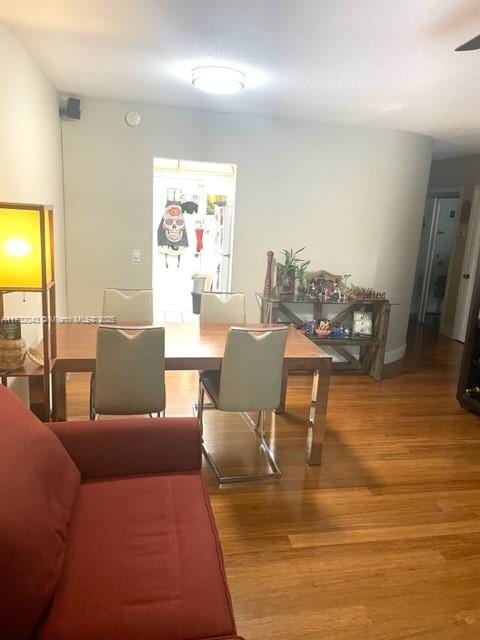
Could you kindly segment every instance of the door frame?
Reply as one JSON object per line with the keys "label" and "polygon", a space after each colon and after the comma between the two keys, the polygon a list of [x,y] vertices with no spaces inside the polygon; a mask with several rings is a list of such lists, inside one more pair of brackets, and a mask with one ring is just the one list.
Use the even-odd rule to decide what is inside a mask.
{"label": "door frame", "polygon": [[[238,166],[237,162],[199,160],[180,158],[170,158],[166,156],[155,154],[152,159],[153,170],[152,177],[152,218],[155,223],[156,201],[156,178],[173,181],[177,179],[182,182],[191,181],[204,181],[210,179],[219,179],[224,178],[232,181],[232,186],[227,196],[231,194],[228,209],[230,213],[229,219],[228,238],[229,249],[228,254],[228,261],[225,271],[226,282],[225,290],[231,291],[233,274],[233,259],[236,216],[237,210]],[[154,266],[155,257],[157,253],[157,244],[156,225],[152,224],[152,252],[150,270],[151,286],[155,293],[159,290],[157,279],[158,273]],[[226,173],[224,174],[206,167],[202,169],[202,165],[210,164],[231,166],[233,170],[232,175]],[[155,162],[164,160],[177,162],[177,168],[156,170]],[[198,168],[194,169],[182,168],[181,164],[185,162],[197,164]],[[215,273],[211,273],[212,279],[216,278]],[[207,214],[207,219],[214,216]],[[216,249],[213,245],[213,249],[216,254]],[[208,195],[207,189],[204,196]]]}
{"label": "door frame", "polygon": [[[477,267],[480,256],[480,183],[474,186],[470,216],[468,224],[466,244],[462,265],[462,278],[460,282],[456,304],[454,324],[451,334],[452,338],[464,343],[467,320],[473,292],[474,280],[473,276],[476,272]],[[463,305],[465,305],[465,315],[460,314]],[[469,278],[465,280],[464,275],[468,272]]]}
{"label": "door frame", "polygon": [[[445,289],[445,294],[448,290],[452,272],[452,256],[454,255],[457,241],[459,222],[460,218],[459,213],[463,205],[464,195],[464,187],[453,187],[451,188],[435,188],[428,191],[425,200],[425,205],[428,199],[433,199],[433,200],[451,197],[457,197],[458,201],[456,209],[456,217],[454,238],[450,255],[449,264]],[[435,236],[438,223],[438,215],[435,215],[436,207],[434,202],[434,209],[432,215],[432,223],[427,253],[427,268],[425,272],[420,299],[418,321],[420,321],[422,307],[426,301],[425,296],[426,291],[428,291],[433,263],[433,252]],[[440,320],[440,333],[444,335],[443,326],[443,308]],[[423,216],[425,217],[425,208]]]}

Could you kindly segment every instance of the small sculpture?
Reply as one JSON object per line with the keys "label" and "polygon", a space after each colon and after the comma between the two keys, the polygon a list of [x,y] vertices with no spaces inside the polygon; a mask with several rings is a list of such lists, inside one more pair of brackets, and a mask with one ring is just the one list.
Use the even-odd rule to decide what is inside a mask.
{"label": "small sculpture", "polygon": [[315,328],[315,332],[317,336],[322,337],[326,337],[330,334],[332,330],[331,325],[329,321],[323,321],[323,320],[318,322]]}
{"label": "small sculpture", "polygon": [[263,297],[267,298],[271,297],[272,291],[272,269],[273,259],[274,253],[270,249],[267,253],[267,267],[264,284]]}

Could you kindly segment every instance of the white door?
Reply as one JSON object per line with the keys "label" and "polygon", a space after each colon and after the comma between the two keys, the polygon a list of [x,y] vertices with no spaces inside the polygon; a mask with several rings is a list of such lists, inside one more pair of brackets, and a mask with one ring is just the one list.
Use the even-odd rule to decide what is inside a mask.
{"label": "white door", "polygon": [[441,315],[450,265],[450,260],[458,218],[457,213],[459,197],[453,194],[432,195],[427,198],[416,269],[414,289],[410,314],[414,322],[423,323],[427,320]]}
{"label": "white door", "polygon": [[231,257],[234,209],[230,199],[224,207],[218,207],[216,213],[216,222],[217,220],[215,249],[217,260],[216,272],[214,280],[214,290],[226,292],[231,290]]}
{"label": "white door", "polygon": [[432,237],[432,223],[434,216],[434,210],[437,204],[437,198],[428,196],[426,203],[419,249],[417,260],[415,275],[415,280],[410,313],[413,321],[421,323],[424,319],[424,313],[420,314],[421,309],[425,295],[426,281],[428,281],[427,272],[430,261],[433,242]]}
{"label": "white door", "polygon": [[473,201],[468,228],[466,246],[462,269],[462,273],[456,307],[455,319],[452,337],[457,340],[464,342],[473,290],[475,274],[480,252],[480,186],[476,186],[475,188]]}

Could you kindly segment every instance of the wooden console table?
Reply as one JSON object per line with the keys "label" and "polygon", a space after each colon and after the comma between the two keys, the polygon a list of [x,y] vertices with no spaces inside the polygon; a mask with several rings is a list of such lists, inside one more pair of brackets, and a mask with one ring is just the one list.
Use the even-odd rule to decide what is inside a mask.
{"label": "wooden console table", "polygon": [[[331,363],[333,369],[345,369],[362,371],[367,373],[373,378],[379,381],[382,377],[391,304],[388,300],[363,300],[343,302],[325,302],[319,299],[311,299],[307,297],[278,297],[274,296],[266,297],[260,294],[256,294],[261,308],[260,322],[270,323],[287,322],[299,328],[306,319],[299,316],[300,309],[309,306],[313,309],[309,315],[310,320],[324,320],[328,318],[332,323],[342,322],[351,317],[354,311],[371,311],[373,327],[372,336],[324,337],[307,337],[313,342],[319,346],[332,348],[344,361]],[[359,354],[358,358],[349,351],[347,347],[359,347]]]}

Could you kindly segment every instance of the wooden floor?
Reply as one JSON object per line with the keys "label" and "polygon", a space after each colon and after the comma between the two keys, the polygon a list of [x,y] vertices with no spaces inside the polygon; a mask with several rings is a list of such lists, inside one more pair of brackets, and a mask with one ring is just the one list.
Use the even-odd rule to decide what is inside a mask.
{"label": "wooden floor", "polygon": [[[419,333],[413,336],[402,376],[377,383],[364,375],[334,375],[329,405],[328,436],[322,468],[308,468],[304,462],[306,404],[311,381],[305,376],[293,376],[289,387],[286,416],[277,419],[273,438],[283,476],[280,480],[218,489],[209,468],[205,470],[224,554],[240,634],[248,640],[424,640],[480,640],[480,419],[461,410],[455,399],[455,387],[461,349],[459,343]],[[215,412],[207,412],[207,437],[227,472],[245,467],[254,452],[250,432],[237,417],[227,419]],[[195,373],[169,374],[167,381],[168,415],[190,415],[196,387]],[[85,378],[73,375],[68,387],[70,417],[86,416],[88,384]]]}

